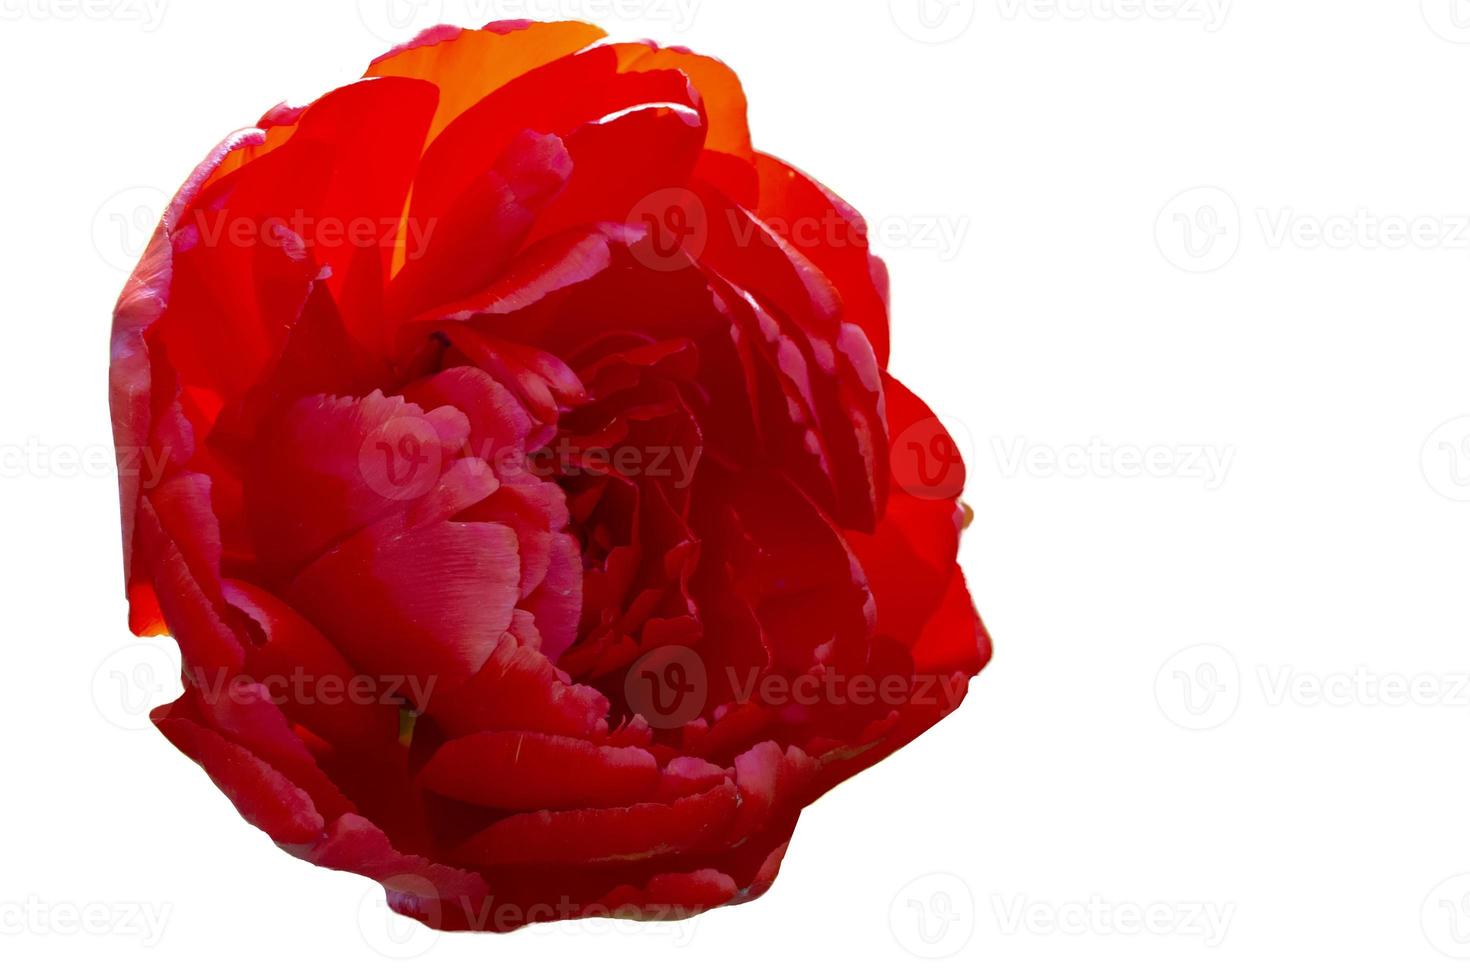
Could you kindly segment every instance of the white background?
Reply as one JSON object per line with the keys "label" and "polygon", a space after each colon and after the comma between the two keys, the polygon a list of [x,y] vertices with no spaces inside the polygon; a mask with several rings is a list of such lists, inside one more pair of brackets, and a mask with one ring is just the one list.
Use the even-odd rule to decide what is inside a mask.
{"label": "white background", "polygon": [[[304,3],[299,0],[0,0],[4,343],[0,351],[0,599],[6,656],[0,863],[0,968],[13,975],[220,976],[582,975],[1052,977],[1463,976],[1470,946],[1467,609],[1470,542],[1470,171],[1470,4],[1450,0],[970,0],[900,0],[563,0],[402,4],[396,29],[386,0]],[[918,743],[807,811],[777,886],[761,901],[673,927],[565,923],[508,936],[439,936],[387,916],[376,885],[290,859],[242,821],[197,768],[141,723],[142,702],[172,699],[170,642],[138,644],[126,635],[106,394],[109,309],[166,196],[216,141],[282,99],[303,100],[354,77],[391,41],[440,18],[469,25],[528,11],[546,18],[587,15],[621,38],[652,36],[726,58],[744,77],[757,144],[814,172],[865,211],[895,272],[895,372],[967,431],[975,512],[963,558],[998,653],[960,712]]]}

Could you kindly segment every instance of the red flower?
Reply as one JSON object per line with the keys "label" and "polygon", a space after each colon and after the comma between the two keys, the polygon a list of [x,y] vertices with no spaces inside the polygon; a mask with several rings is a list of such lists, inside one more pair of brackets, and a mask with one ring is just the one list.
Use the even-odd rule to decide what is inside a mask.
{"label": "red flower", "polygon": [[504,931],[540,919],[596,915],[677,916],[756,897],[772,883],[801,809],[837,783],[898,749],[956,707],[990,650],[956,563],[963,470],[951,440],[923,403],[888,375],[887,282],[857,213],[813,180],[751,147],[740,83],[719,61],[649,44],[603,44],[588,24],[509,22],[474,31],[438,27],[373,63],[368,76],[301,108],[279,107],[217,147],[177,196],[115,311],[111,400],[120,454],[161,463],[121,481],[132,629],[178,638],[186,693],[153,716],[162,733],[204,768],[246,818],[295,856],[383,881],[394,909],[440,928]]}

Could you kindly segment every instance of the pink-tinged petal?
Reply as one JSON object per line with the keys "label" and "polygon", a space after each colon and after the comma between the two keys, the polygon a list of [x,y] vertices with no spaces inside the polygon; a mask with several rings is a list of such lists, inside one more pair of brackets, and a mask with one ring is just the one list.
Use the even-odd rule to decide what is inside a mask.
{"label": "pink-tinged petal", "polygon": [[585,398],[585,391],[579,378],[564,362],[543,350],[511,342],[491,333],[457,323],[443,323],[441,332],[458,353],[511,391],[539,425],[529,438],[527,449],[539,449],[548,443],[554,434],[564,408],[580,404]]}
{"label": "pink-tinged petal", "polygon": [[200,765],[246,820],[283,845],[308,843],[317,839],[324,829],[324,822],[308,794],[251,752],[194,721],[170,717],[168,706],[154,710],[153,720],[162,733],[181,751]]}
{"label": "pink-tinged petal", "polygon": [[842,298],[830,280],[774,229],[761,222],[760,218],[715,188],[696,184],[692,189],[697,193],[708,218],[709,239],[696,257],[702,266],[728,281],[735,288],[749,291],[779,315],[795,323],[815,342],[834,343],[841,322]]}
{"label": "pink-tinged petal", "polygon": [[742,703],[721,714],[712,725],[696,723],[682,729],[683,752],[712,760],[731,760],[742,751],[762,739],[774,724],[773,714],[763,706],[753,703]]}
{"label": "pink-tinged petal", "polygon": [[866,222],[856,210],[823,185],[782,161],[764,154],[754,156],[760,191],[759,202],[754,211],[759,218],[778,228],[791,229],[815,225],[823,232],[801,238],[793,246],[831,281],[841,294],[844,319],[859,326],[870,341],[879,365],[887,366],[889,352],[889,326],[886,281],[878,283],[869,245]]}
{"label": "pink-tinged petal", "polygon": [[665,804],[652,803],[620,808],[538,812],[514,815],[495,823],[463,844],[458,851],[464,863],[480,866],[511,865],[573,865],[585,863],[628,862],[692,852],[713,847],[726,837],[740,802],[734,785],[727,783],[708,792]]}
{"label": "pink-tinged petal", "polygon": [[187,566],[189,574],[212,604],[218,607],[221,602],[220,582],[222,550],[219,523],[214,511],[209,478],[202,474],[185,472],[169,477],[149,493],[148,497],[164,533],[172,543]]}
{"label": "pink-tinged petal", "polygon": [[562,291],[589,281],[608,269],[612,261],[611,242],[629,244],[638,241],[643,233],[642,229],[624,225],[605,223],[592,228],[577,228],[546,237],[527,246],[500,277],[486,290],[424,314],[421,319],[466,321],[481,316],[501,316],[527,309]]}
{"label": "pink-tinged petal", "polygon": [[528,71],[500,87],[452,120],[426,150],[414,192],[409,215],[423,222],[452,214],[455,202],[479,176],[486,162],[498,160],[523,130],[564,137],[583,124],[636,106],[667,103],[695,106],[687,77],[671,70],[619,74],[616,53],[608,47],[596,47]]}
{"label": "pink-tinged petal", "polygon": [[572,684],[535,646],[524,645],[507,635],[483,668],[462,687],[436,694],[428,707],[438,724],[451,735],[464,735],[483,730],[528,730],[587,738],[604,731],[609,702],[594,688]]}
{"label": "pink-tinged petal", "polygon": [[327,821],[356,808],[322,770],[275,703],[277,695],[273,689],[244,677],[212,676],[202,674],[192,677],[185,697],[170,707],[170,716],[200,722],[275,770],[310,797],[318,813]]}
{"label": "pink-tinged petal", "polygon": [[520,597],[526,599],[539,589],[545,582],[562,529],[566,526],[568,517],[564,497],[560,487],[519,470],[507,475],[507,481],[494,494],[461,515],[464,520],[486,521],[505,525],[516,532],[521,563]]}
{"label": "pink-tinged petal", "polygon": [[641,205],[667,206],[662,199],[687,184],[706,138],[705,122],[697,111],[683,106],[659,105],[635,108],[623,114],[586,123],[566,136],[566,150],[572,162],[572,174],[561,194],[542,212],[530,237],[534,241],[591,224],[641,222],[644,218],[634,210]]}
{"label": "pink-tinged petal", "polygon": [[808,332],[751,293],[721,289],[720,294],[733,322],[732,337],[741,358],[744,378],[765,452],[785,470],[843,526],[871,530],[882,511],[888,493],[887,438],[881,379],[872,350],[862,332],[848,323],[833,327],[830,339]]}
{"label": "pink-tinged petal", "polygon": [[321,396],[301,399],[273,421],[256,444],[257,453],[244,479],[245,504],[253,542],[265,568],[273,574],[289,573],[337,542],[431,492],[469,437],[469,423],[459,411],[448,407],[425,413],[419,406],[375,392],[361,399]]}
{"label": "pink-tinged petal", "polygon": [[219,589],[218,581],[199,580],[175,541],[166,532],[152,503],[145,498],[138,512],[139,565],[150,570],[161,615],[170,632],[179,641],[185,671],[210,670],[238,671],[245,659],[245,652],[238,638],[225,622],[211,596]]}
{"label": "pink-tinged petal", "polygon": [[732,877],[712,867],[697,871],[655,875],[642,887],[621,885],[594,903],[594,907],[609,910],[614,917],[650,919],[661,921],[682,918],[726,904],[738,896],[739,888]]}
{"label": "pink-tinged petal", "polygon": [[502,809],[563,809],[628,805],[648,798],[658,783],[659,771],[653,756],[642,749],[606,747],[571,738],[528,732],[483,732],[447,742],[441,746],[422,772],[423,785],[432,792],[471,804]]}
{"label": "pink-tinged petal", "polygon": [[534,424],[521,402],[505,387],[485,372],[475,367],[459,367],[446,370],[406,387],[402,396],[429,411],[449,406],[464,414],[470,427],[467,450],[471,456],[492,464],[502,456],[519,459],[523,455]]}
{"label": "pink-tinged petal", "polygon": [[[281,708],[289,718],[340,750],[371,752],[398,739],[399,706],[377,696],[366,700],[345,696],[323,696],[323,692],[350,691],[363,678],[316,628],[277,596],[243,581],[226,581],[225,598],[247,616],[261,637],[249,652],[244,671],[255,678],[281,684],[285,701]],[[395,678],[370,678],[375,696],[399,690]],[[300,677],[307,683],[299,696],[295,679]]]}
{"label": "pink-tinged petal", "polygon": [[493,902],[489,887],[480,875],[396,850],[383,831],[362,816],[347,813],[330,824],[321,837],[307,846],[287,847],[294,854],[321,867],[354,873],[377,880],[385,886],[389,906],[396,912],[418,920],[434,928],[453,930],[483,928],[484,914]]}
{"label": "pink-tinged petal", "polygon": [[393,279],[385,299],[389,322],[404,321],[460,298],[470,296],[494,282],[513,257],[543,210],[563,189],[571,173],[572,163],[560,138],[526,129],[504,149],[492,166],[475,175],[441,213],[412,215],[406,227],[418,237],[418,247],[405,253],[405,264]]}
{"label": "pink-tinged petal", "polygon": [[540,587],[521,605],[535,617],[537,626],[543,638],[543,651],[553,662],[568,649],[576,638],[582,603],[582,570],[580,549],[575,539],[566,533],[554,537],[546,574]]}
{"label": "pink-tinged petal", "polygon": [[756,835],[770,826],[786,821],[807,802],[807,795],[817,769],[816,763],[798,748],[792,746],[783,751],[775,742],[765,742],[741,754],[734,759],[735,778],[741,797],[741,805],[731,836],[736,841]]}
{"label": "pink-tinged petal", "polygon": [[484,665],[511,621],[520,576],[515,535],[510,529],[492,524],[443,522],[419,527],[406,525],[402,517],[391,517],[356,534],[309,565],[292,581],[285,598],[306,614],[350,661],[363,671],[381,676],[398,674],[445,689],[464,682]]}
{"label": "pink-tinged petal", "polygon": [[705,792],[723,783],[730,775],[730,771],[700,758],[680,756],[670,760],[663,767],[657,790],[657,800],[671,802],[680,798]]}
{"label": "pink-tinged petal", "polygon": [[119,460],[120,488],[125,578],[132,583],[132,559],[136,513],[145,472],[137,465],[140,452],[149,446],[153,401],[160,393],[154,391],[155,366],[150,361],[151,354],[145,338],[167,309],[173,276],[172,239],[188,203],[231,152],[262,137],[258,131],[242,131],[221,142],[189,176],[171,203],[136,269],[131,274],[114,310],[111,340],[110,401],[114,438]]}

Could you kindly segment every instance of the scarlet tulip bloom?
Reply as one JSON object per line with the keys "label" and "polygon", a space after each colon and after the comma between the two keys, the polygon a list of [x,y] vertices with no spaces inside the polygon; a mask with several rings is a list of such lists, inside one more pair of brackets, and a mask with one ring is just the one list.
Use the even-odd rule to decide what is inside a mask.
{"label": "scarlet tulip bloom", "polygon": [[533,921],[599,915],[669,918],[756,898],[773,883],[801,810],[836,784],[897,750],[956,708],[990,650],[957,564],[964,468],[933,412],[889,375],[888,280],[856,211],[797,169],[752,149],[740,83],[720,61],[651,43],[609,44],[586,23],[499,22],[480,30],[437,27],[373,62],[366,76],[300,108],[281,105],[213,150],[180,190],[117,305],[112,340],[111,405],[120,454],[163,462],[157,473],[125,467],[121,495],[131,627],[140,635],[172,634],[182,650],[184,695],[153,715],[162,734],[203,768],[246,819],[300,859],[381,880],[394,909],[440,929],[506,931]]}

